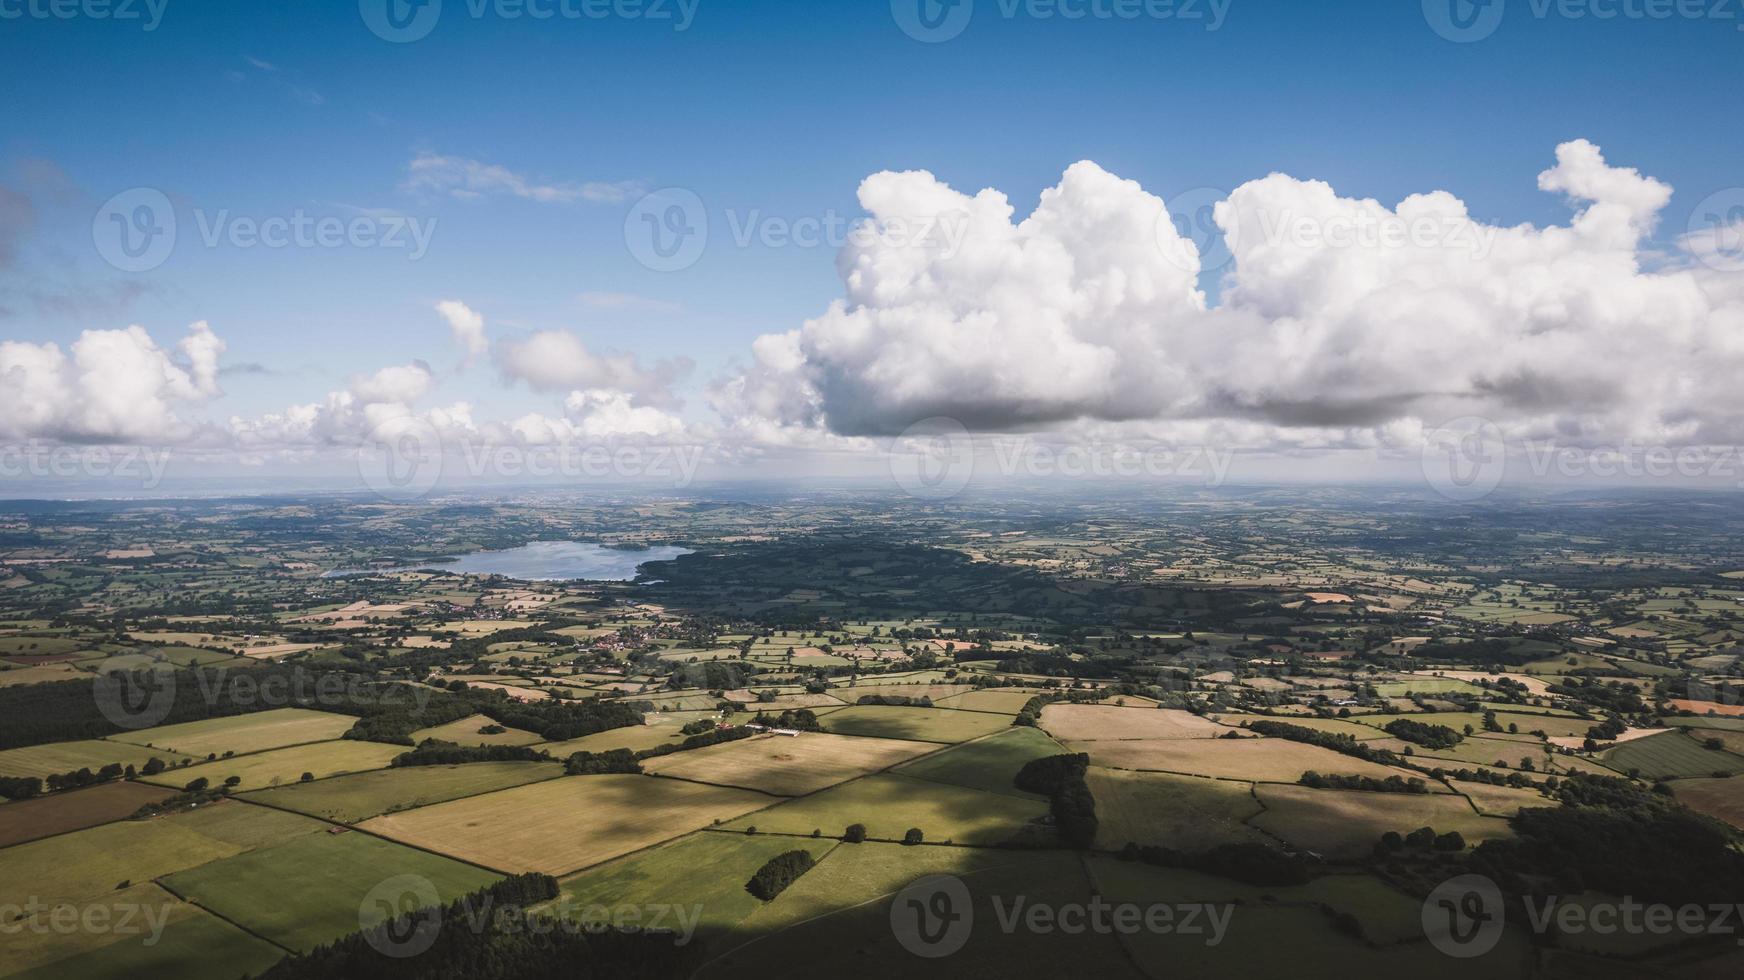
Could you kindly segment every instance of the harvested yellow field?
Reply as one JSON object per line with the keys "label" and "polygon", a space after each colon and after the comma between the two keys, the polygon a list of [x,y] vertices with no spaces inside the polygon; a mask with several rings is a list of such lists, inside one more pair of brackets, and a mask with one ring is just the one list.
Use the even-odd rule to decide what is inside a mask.
{"label": "harvested yellow field", "polygon": [[375,818],[360,825],[363,830],[509,873],[540,872],[555,875],[566,874],[770,805],[775,800],[760,793],[642,775],[603,775],[566,777]]}
{"label": "harvested yellow field", "polygon": [[1395,775],[1412,778],[1418,774],[1395,769],[1303,743],[1271,738],[1223,739],[1174,739],[1081,741],[1065,743],[1069,752],[1087,752],[1093,764],[1112,768],[1169,772],[1257,782],[1296,783],[1305,771],[1386,778]]}
{"label": "harvested yellow field", "polygon": [[155,776],[142,777],[143,781],[173,788],[180,788],[196,778],[206,778],[215,787],[233,776],[240,779],[238,792],[296,783],[305,772],[317,779],[384,768],[398,755],[408,750],[404,747],[358,740],[337,740],[243,755],[165,771]]}
{"label": "harvested yellow field", "polygon": [[1059,740],[1092,741],[1127,739],[1210,739],[1231,731],[1211,721],[1182,710],[1088,704],[1052,704],[1043,709],[1041,727]]}
{"label": "harvested yellow field", "polygon": [[647,771],[674,777],[747,788],[782,796],[796,796],[820,790],[852,778],[885,769],[941,748],[937,744],[894,739],[864,738],[823,733],[804,733],[798,736],[765,735],[656,758],[643,763]]}

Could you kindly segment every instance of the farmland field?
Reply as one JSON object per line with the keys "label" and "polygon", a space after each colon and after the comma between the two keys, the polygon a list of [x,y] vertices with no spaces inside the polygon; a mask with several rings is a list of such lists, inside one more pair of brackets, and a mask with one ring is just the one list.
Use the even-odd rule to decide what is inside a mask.
{"label": "farmland field", "polygon": [[902,775],[1029,799],[1039,798],[1015,788],[1014,777],[1029,760],[1063,753],[1064,749],[1039,729],[1026,726],[1015,726],[988,737],[961,744],[902,766],[896,771]]}
{"label": "farmland field", "polygon": [[[150,936],[120,938],[13,975],[19,980],[62,980],[71,976],[91,980],[135,980],[142,977],[174,976],[180,980],[233,980],[238,976],[257,975],[282,958],[284,952],[211,914],[177,902],[164,930],[153,943]],[[153,884],[148,887],[167,899],[171,896]]]}
{"label": "farmland field", "polygon": [[863,738],[822,733],[805,733],[798,736],[764,735],[650,759],[644,763],[645,771],[661,775],[757,790],[780,796],[795,796],[819,790],[854,777],[888,768],[939,749],[935,743]]}
{"label": "farmland field", "polygon": [[406,751],[406,747],[352,740],[336,740],[242,755],[166,771],[155,776],[142,777],[144,781],[167,787],[179,788],[196,778],[206,778],[213,784],[222,784],[231,776],[240,777],[239,791],[296,783],[305,772],[317,779],[386,767],[393,758]]}
{"label": "farmland field", "polygon": [[731,834],[704,831],[635,855],[581,873],[562,881],[562,895],[553,905],[553,911],[561,915],[582,916],[586,906],[620,907],[628,905],[651,907],[674,905],[700,908],[702,927],[719,930],[731,927],[765,905],[746,891],[745,882],[769,859],[790,850],[803,849],[819,860],[839,844],[834,839],[800,840],[778,836]]}
{"label": "farmland field", "polygon": [[378,817],[360,824],[364,830],[507,872],[569,873],[647,846],[771,804],[776,799],[763,794],[649,776],[601,775],[566,777]]}
{"label": "farmland field", "polygon": [[0,751],[0,775],[41,777],[89,768],[95,771],[108,764],[116,763],[141,767],[154,756],[172,765],[187,759],[185,755],[108,740],[85,740],[42,745]]}
{"label": "farmland field", "polygon": [[1011,719],[1001,714],[933,708],[878,706],[854,706],[833,711],[820,718],[825,729],[839,734],[946,743],[960,742],[1009,727]]}
{"label": "farmland field", "polygon": [[300,822],[319,828],[312,820],[227,802],[211,809],[236,808],[246,811],[239,820],[227,815],[198,812],[144,821],[125,820],[19,845],[0,851],[0,904],[21,904],[35,898],[47,904],[75,902],[114,891],[120,882],[141,882],[237,854],[260,843],[255,832],[278,837]]}
{"label": "farmland field", "polygon": [[1266,836],[1245,823],[1263,811],[1250,784],[1197,777],[1135,772],[1092,767],[1087,775],[1100,823],[1095,846],[1108,850],[1118,850],[1129,842],[1170,847],[1180,850],[1204,850],[1223,843],[1268,842]]}
{"label": "farmland field", "polygon": [[142,806],[170,795],[170,791],[136,782],[126,781],[108,783],[93,787],[0,806],[0,848],[27,841],[95,826],[130,816]]}
{"label": "farmland field", "polygon": [[354,725],[357,719],[343,715],[297,708],[284,708],[269,711],[145,729],[113,736],[112,740],[156,747],[199,757],[228,751],[241,754],[305,743],[337,739]]}
{"label": "farmland field", "polygon": [[533,746],[548,753],[555,759],[562,760],[575,753],[585,751],[598,753],[617,748],[627,748],[638,751],[666,744],[676,744],[684,738],[676,724],[654,724],[612,729],[563,742],[537,744]]}
{"label": "farmland field", "polygon": [[1259,785],[1255,792],[1267,811],[1250,821],[1254,825],[1294,844],[1330,857],[1353,859],[1369,854],[1382,834],[1390,830],[1404,834],[1426,825],[1441,833],[1458,830],[1470,844],[1510,835],[1505,819],[1477,815],[1464,797],[1442,794],[1412,794],[1313,789],[1301,786]]}
{"label": "farmland field", "polygon": [[1029,822],[1047,811],[1045,802],[919,780],[896,774],[880,774],[860,779],[726,823],[726,830],[741,830],[754,826],[760,832],[809,835],[814,829],[837,836],[851,823],[864,824],[871,839],[901,840],[908,828],[921,828],[927,840],[989,845],[1006,842],[1018,836]]}
{"label": "farmland field", "polygon": [[562,768],[556,763],[532,762],[488,762],[448,766],[415,766],[358,773],[242,794],[240,798],[343,823],[355,823],[378,815],[488,793],[562,775]]}
{"label": "farmland field", "polygon": [[482,715],[474,715],[444,725],[422,729],[413,733],[411,737],[416,742],[432,739],[463,745],[524,745],[542,741],[541,737],[534,733],[510,729],[494,734],[480,734],[480,728],[495,725],[489,717]]}
{"label": "farmland field", "polygon": [[1067,751],[1088,753],[1093,764],[1110,768],[1168,772],[1239,780],[1294,783],[1307,771],[1385,778],[1394,775],[1414,775],[1311,745],[1274,738],[1246,738],[1242,739],[1174,739],[1066,742]]}
{"label": "farmland field", "polygon": [[1700,778],[1680,779],[1671,784],[1674,794],[1678,801],[1700,812],[1726,822],[1744,831],[1744,777],[1719,778]]}
{"label": "farmland field", "polygon": [[303,951],[358,930],[361,910],[372,888],[399,875],[414,875],[432,884],[445,902],[497,880],[495,874],[456,861],[418,851],[360,833],[313,834],[169,876],[163,883],[173,892],[281,945]]}
{"label": "farmland field", "polygon": [[1042,712],[1040,726],[1055,738],[1064,741],[1086,741],[1132,739],[1195,739],[1214,738],[1228,732],[1228,728],[1185,711],[1167,709],[1078,704],[1049,704]]}
{"label": "farmland field", "polygon": [[1711,777],[1721,773],[1733,775],[1744,771],[1744,759],[1723,750],[1710,750],[1694,739],[1679,732],[1672,731],[1623,743],[1605,753],[1604,763],[1623,772],[1638,770],[1645,778],[1654,779],[1700,777]]}

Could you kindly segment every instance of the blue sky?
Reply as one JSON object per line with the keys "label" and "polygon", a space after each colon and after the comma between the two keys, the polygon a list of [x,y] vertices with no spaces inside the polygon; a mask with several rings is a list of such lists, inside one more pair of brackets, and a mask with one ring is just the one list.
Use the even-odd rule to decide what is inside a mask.
{"label": "blue sky", "polygon": [[[141,323],[167,344],[191,321],[208,320],[227,343],[226,364],[261,364],[267,373],[230,376],[217,414],[266,412],[340,386],[353,374],[420,357],[446,376],[458,359],[432,304],[457,297],[486,315],[493,331],[568,327],[595,350],[627,349],[650,361],[685,355],[698,366],[679,391],[696,415],[702,386],[745,360],[754,337],[794,328],[842,294],[832,248],[734,246],[727,217],[856,215],[855,186],[876,170],[924,169],[961,191],[999,187],[1024,215],[1072,162],[1086,158],[1164,198],[1195,187],[1230,188],[1273,171],[1330,182],[1342,195],[1393,204],[1409,193],[1446,188],[1492,224],[1566,222],[1567,204],[1533,185],[1560,143],[1580,137],[1677,188],[1665,224],[1681,230],[1689,204],[1740,179],[1735,79],[1744,49],[1744,8],[1714,0],[1710,19],[1537,16],[1529,0],[1509,0],[1500,28],[1480,43],[1452,43],[1435,34],[1415,0],[1234,0],[1214,32],[1207,0],[1169,19],[1002,15],[999,0],[979,0],[966,30],[947,43],[921,44],[899,30],[889,2],[698,1],[691,26],[638,18],[536,20],[448,0],[433,31],[415,43],[391,44],[368,31],[356,3],[167,1],[161,24],[31,16],[28,0],[0,0],[0,48],[0,176],[46,159],[77,188],[39,202],[26,265],[0,274],[97,296],[123,279],[145,287],[130,299],[60,313],[12,298],[0,329],[6,339],[68,343],[83,330]],[[160,188],[183,208],[260,217],[383,209],[438,222],[427,255],[414,263],[400,250],[199,248],[189,226],[164,266],[132,278],[107,269],[92,253],[90,215],[109,195],[136,186]],[[552,204],[499,195],[473,201],[405,190],[408,163],[421,153],[483,162],[542,183],[690,188],[705,202],[713,228],[707,253],[686,271],[660,274],[640,266],[623,242],[629,200]],[[547,401],[476,366],[447,384],[486,411],[512,412]],[[603,306],[588,293],[639,298]]]}

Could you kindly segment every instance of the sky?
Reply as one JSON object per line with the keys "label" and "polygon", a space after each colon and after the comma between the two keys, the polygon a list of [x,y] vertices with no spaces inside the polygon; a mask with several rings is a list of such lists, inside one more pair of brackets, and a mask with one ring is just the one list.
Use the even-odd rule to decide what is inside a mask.
{"label": "sky", "polygon": [[18,460],[33,453],[143,447],[185,459],[188,473],[352,472],[359,448],[418,436],[447,447],[697,447],[717,475],[887,467],[892,440],[967,440],[984,459],[1005,440],[1088,457],[1239,450],[1306,479],[1419,472],[1429,452],[1509,457],[1510,475],[1587,474],[1605,454],[1699,454],[1669,476],[1738,484],[1714,464],[1742,438],[1735,370],[1744,354],[1744,142],[1732,93],[1744,42],[1744,6],[1733,0],[1383,0],[1312,4],[1274,0],[874,0],[821,3],[702,0],[470,0],[194,3],[189,0],[0,0],[0,230],[1,479],[44,476]]}

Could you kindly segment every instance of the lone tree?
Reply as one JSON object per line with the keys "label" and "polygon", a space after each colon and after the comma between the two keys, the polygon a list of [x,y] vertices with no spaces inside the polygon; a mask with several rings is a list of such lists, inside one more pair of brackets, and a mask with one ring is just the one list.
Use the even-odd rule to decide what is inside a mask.
{"label": "lone tree", "polygon": [[922,843],[924,838],[922,830],[918,828],[911,828],[906,831],[903,841],[904,845],[914,845]]}
{"label": "lone tree", "polygon": [[843,837],[844,841],[850,843],[860,843],[866,841],[867,833],[865,826],[859,823],[855,823],[848,826],[845,831]]}

